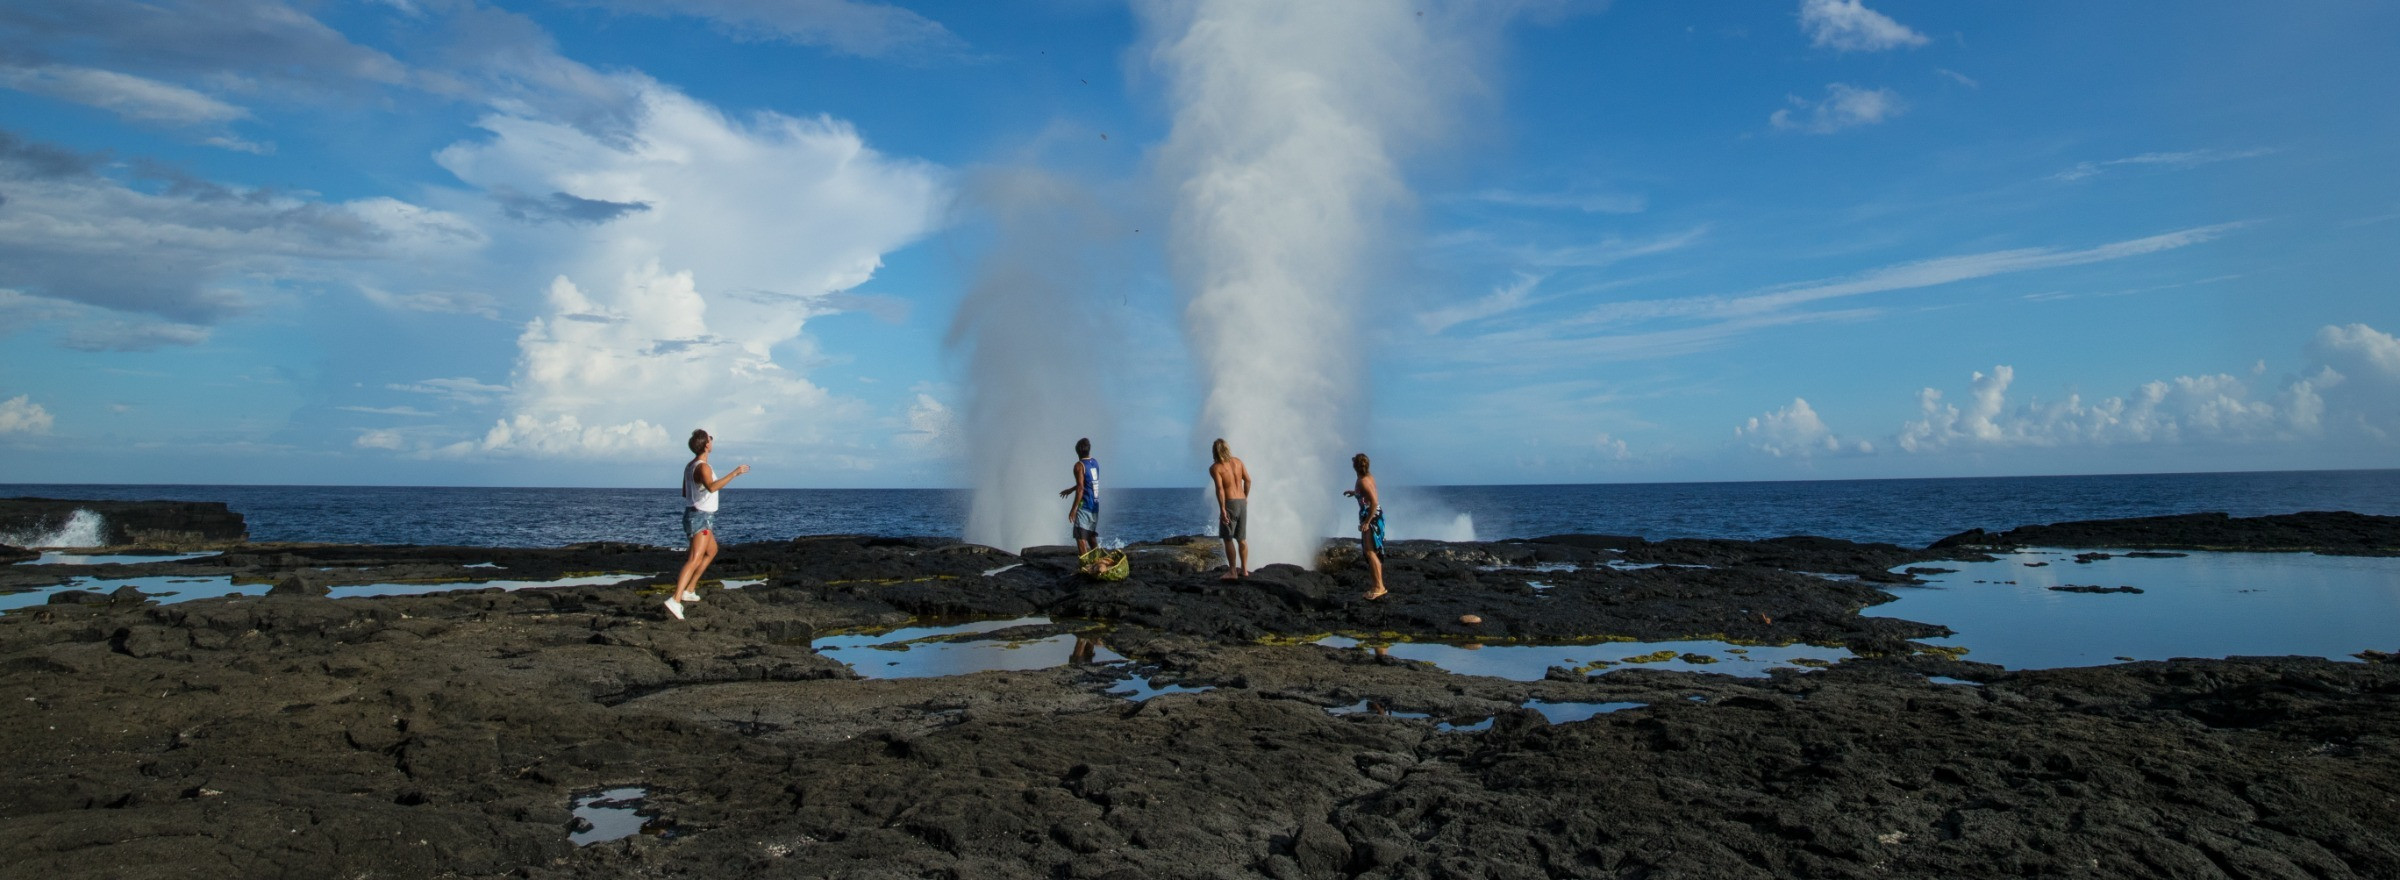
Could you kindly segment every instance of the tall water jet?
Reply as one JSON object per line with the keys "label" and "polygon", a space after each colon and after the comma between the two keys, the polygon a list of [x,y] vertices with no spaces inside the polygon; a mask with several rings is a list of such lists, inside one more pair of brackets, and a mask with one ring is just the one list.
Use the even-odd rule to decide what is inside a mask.
{"label": "tall water jet", "polygon": [[965,358],[968,388],[964,413],[965,460],[974,488],[964,539],[1014,552],[1028,546],[1068,543],[1067,503],[1056,492],[1070,484],[1074,441],[1089,436],[1104,463],[1111,453],[1112,411],[1104,398],[1104,378],[1118,353],[1097,291],[1123,261],[1114,245],[1124,229],[1086,189],[1063,177],[1031,169],[991,169],[975,173],[962,191],[962,208],[990,221],[993,236],[950,328],[945,347]]}
{"label": "tall water jet", "polygon": [[1352,477],[1347,461],[1363,431],[1366,392],[1361,332],[1372,260],[1386,244],[1392,219],[1411,205],[1398,163],[1409,148],[1438,134],[1450,96],[1474,80],[1468,44],[1441,10],[1428,17],[1421,4],[1282,0],[1152,2],[1142,7],[1175,110],[1172,134],[1158,157],[1175,201],[1170,246],[1190,349],[1205,375],[1194,449],[1221,435],[1247,463],[1256,485],[1250,506],[1254,559],[1312,565],[1324,537],[1348,533],[1340,492]]}

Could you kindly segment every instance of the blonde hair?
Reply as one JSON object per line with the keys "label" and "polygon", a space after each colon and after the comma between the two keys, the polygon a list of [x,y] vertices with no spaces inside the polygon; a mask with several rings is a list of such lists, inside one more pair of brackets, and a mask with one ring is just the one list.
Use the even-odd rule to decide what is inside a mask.
{"label": "blonde hair", "polygon": [[1212,445],[1212,453],[1215,463],[1223,463],[1229,460],[1231,456],[1227,442],[1222,438],[1217,438]]}

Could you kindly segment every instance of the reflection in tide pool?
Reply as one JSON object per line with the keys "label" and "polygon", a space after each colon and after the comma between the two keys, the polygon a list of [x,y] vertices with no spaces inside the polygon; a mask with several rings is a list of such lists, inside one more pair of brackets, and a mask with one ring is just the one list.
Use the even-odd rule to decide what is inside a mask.
{"label": "reflection in tide pool", "polygon": [[1525,704],[1525,708],[1532,709],[1540,713],[1552,724],[1561,724],[1585,720],[1604,714],[1646,706],[1639,702],[1552,702],[1532,699]]}
{"label": "reflection in tide pool", "polygon": [[1014,627],[1047,625],[1053,622],[1044,616],[1005,620],[980,621],[949,626],[904,628],[878,633],[832,636],[816,639],[811,648],[847,664],[864,678],[911,678],[957,675],[996,670],[1022,671],[1048,668],[1073,663],[1116,663],[1126,658],[1100,645],[1095,635],[1062,634],[1027,640],[983,639],[968,641],[943,641],[951,637],[994,632]]}
{"label": "reflection in tide pool", "polygon": [[639,787],[623,787],[575,797],[571,809],[576,820],[569,836],[570,843],[580,846],[621,839],[642,833],[671,837],[676,836],[673,822],[659,817],[645,804],[649,791]]}
{"label": "reflection in tide pool", "polygon": [[1852,656],[1846,648],[1798,644],[1785,646],[1737,645],[1719,641],[1616,642],[1564,645],[1470,645],[1424,642],[1398,642],[1374,646],[1348,637],[1332,636],[1315,642],[1328,647],[1376,650],[1395,658],[1430,662],[1448,672],[1527,681],[1542,680],[1551,666],[1594,672],[1604,672],[1633,667],[1716,673],[1759,678],[1775,667],[1827,666]]}
{"label": "reflection in tide pool", "polygon": [[[1941,563],[1958,571],[1925,576],[1927,587],[1888,587],[1900,600],[1868,609],[1868,614],[1946,625],[1958,635],[1928,642],[1969,648],[1965,659],[2024,669],[2103,665],[2124,657],[2140,660],[2201,657],[2311,655],[2343,660],[2362,650],[2400,648],[2400,558],[2322,556],[2313,554],[2192,552],[2179,558],[2131,558],[2121,555],[2085,563],[2074,562],[2077,551],[2033,550],[1997,556],[1996,562]],[[2142,593],[2074,593],[2048,589],[2068,585],[2141,588]]]}
{"label": "reflection in tide pool", "polygon": [[68,584],[0,595],[0,611],[13,610],[45,605],[53,594],[74,591],[90,591],[106,594],[125,586],[131,586],[161,602],[176,602],[235,595],[262,595],[272,586],[265,584],[234,585],[229,576],[159,576],[130,578],[74,579]]}
{"label": "reflection in tide pool", "polygon": [[[53,594],[71,591],[111,592],[128,585],[163,604],[239,595],[264,596],[274,585],[263,583],[235,584],[230,576],[213,576],[166,576],[123,578],[74,578],[68,584],[0,595],[0,611],[45,605]],[[454,591],[496,588],[512,590],[615,584],[646,576],[620,573],[538,581],[494,581],[414,584],[379,584],[333,587],[329,598],[349,598],[391,595],[422,595]]]}
{"label": "reflection in tide pool", "polygon": [[106,554],[96,555],[67,551],[44,551],[38,559],[20,564],[33,565],[93,565],[116,564],[143,564],[169,562],[217,556],[216,552],[147,555],[141,554]]}
{"label": "reflection in tide pool", "polygon": [[478,590],[496,588],[512,591],[525,589],[604,585],[610,585],[648,576],[620,573],[565,578],[546,581],[505,580],[411,584],[388,583],[333,587],[329,598],[351,598],[377,596],[421,595],[462,590]]}

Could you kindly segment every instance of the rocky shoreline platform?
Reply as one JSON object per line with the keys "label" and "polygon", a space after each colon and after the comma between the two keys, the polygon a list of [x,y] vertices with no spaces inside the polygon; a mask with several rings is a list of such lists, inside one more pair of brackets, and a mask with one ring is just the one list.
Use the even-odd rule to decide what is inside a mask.
{"label": "rocky shoreline platform", "polygon": [[[1656,541],[1589,534],[1477,543],[1395,542],[1385,565],[1393,596],[1367,603],[1354,549],[1334,543],[1317,570],[1271,565],[1243,582],[1220,581],[1214,540],[1182,539],[1132,546],[1132,578],[1104,584],[1079,577],[1063,547],[1010,552],[942,539],[823,535],[726,547],[689,621],[667,620],[658,608],[680,552],[603,543],[546,549],[267,544],[226,540],[215,555],[50,563],[0,548],[0,595],[48,589],[47,602],[0,614],[0,866],[24,877],[2128,877],[2400,878],[2400,663],[2298,657],[2179,660],[2057,670],[2004,670],[1925,643],[1948,629],[1874,614],[1912,574],[2011,545],[2400,553],[2400,517],[2300,514],[2248,519],[2201,515],[1970,532],[1923,549],[1815,538]],[[1635,665],[1553,665],[1536,676],[1475,675],[1370,649],[1391,641],[1485,647],[1697,640],[1740,646],[1821,645],[1845,659],[1736,675]],[[955,645],[1058,656],[959,674],[889,678],[878,661]],[[80,578],[260,584],[268,594],[162,602],[138,589],[60,590]],[[638,797],[640,832],[578,846],[576,805]],[[974,620],[1002,622],[884,648],[827,646],[850,635]],[[357,585],[446,589],[419,595],[328,598]],[[475,583],[575,581],[510,590]]]}

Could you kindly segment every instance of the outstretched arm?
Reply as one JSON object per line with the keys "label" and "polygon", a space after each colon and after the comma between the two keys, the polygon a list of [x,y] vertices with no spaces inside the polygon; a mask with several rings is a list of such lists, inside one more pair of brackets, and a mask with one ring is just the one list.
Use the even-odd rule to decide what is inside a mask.
{"label": "outstretched arm", "polygon": [[708,492],[720,491],[735,478],[748,472],[749,468],[746,464],[740,465],[722,477],[716,477],[711,466],[704,462],[699,465],[697,476]]}

